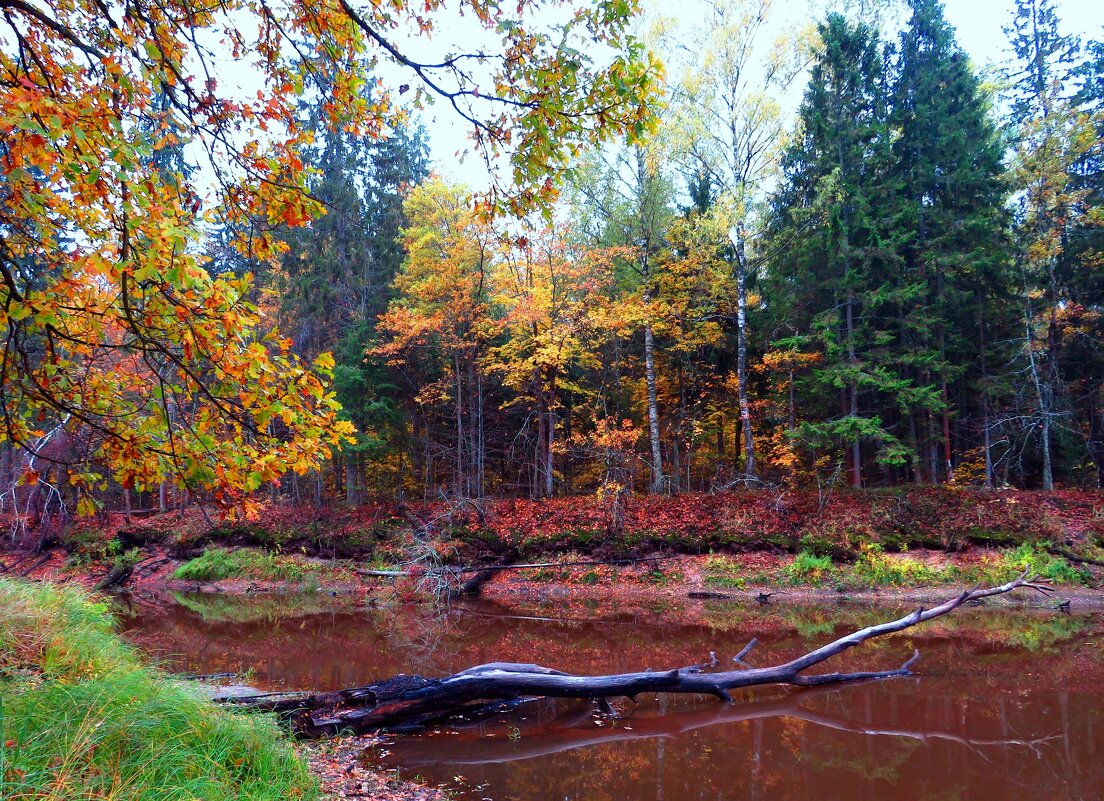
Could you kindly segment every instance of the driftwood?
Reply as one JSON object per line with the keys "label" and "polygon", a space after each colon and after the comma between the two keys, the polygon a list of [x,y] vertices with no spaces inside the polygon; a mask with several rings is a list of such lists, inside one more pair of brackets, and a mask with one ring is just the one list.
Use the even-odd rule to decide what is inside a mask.
{"label": "driftwood", "polygon": [[911,667],[919,658],[918,650],[898,668],[888,670],[807,674],[807,670],[875,637],[895,633],[947,614],[965,604],[1027,587],[1049,594],[1051,587],[1037,583],[1028,571],[1000,586],[968,590],[931,609],[920,608],[899,619],[857,630],[788,662],[768,667],[752,668],[743,660],[757,643],[753,640],[732,660],[746,669],[706,672],[718,665],[713,653],[709,663],[667,670],[592,676],[574,675],[534,664],[488,663],[439,679],[402,675],[370,685],[321,694],[266,694],[225,699],[225,703],[281,713],[301,736],[316,737],[349,732],[361,733],[391,727],[423,723],[457,714],[471,714],[491,702],[530,697],[547,697],[592,699],[608,710],[608,698],[621,697],[635,699],[638,694],[656,692],[704,694],[732,702],[729,690],[767,684],[780,684],[804,687],[911,675]]}

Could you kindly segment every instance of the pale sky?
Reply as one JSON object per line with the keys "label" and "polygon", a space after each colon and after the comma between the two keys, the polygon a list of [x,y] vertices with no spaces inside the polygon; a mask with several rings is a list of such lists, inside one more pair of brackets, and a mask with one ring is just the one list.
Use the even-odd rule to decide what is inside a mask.
{"label": "pale sky", "polygon": [[[957,40],[981,71],[1009,57],[1007,40],[1002,28],[1011,22],[1015,0],[944,0],[946,18],[956,28]],[[435,170],[442,176],[478,189],[487,181],[487,172],[477,157],[471,155],[461,164],[455,156],[456,151],[465,148],[466,130],[442,103],[427,110],[420,116],[430,135]],[[1104,37],[1104,3],[1099,0],[1055,0],[1055,5],[1065,33],[1098,40]],[[773,17],[793,23],[804,21],[810,16],[809,0],[775,0],[771,12]],[[643,0],[646,10],[669,14],[673,11],[672,0]],[[679,16],[685,22],[696,3],[692,0],[678,0]]]}

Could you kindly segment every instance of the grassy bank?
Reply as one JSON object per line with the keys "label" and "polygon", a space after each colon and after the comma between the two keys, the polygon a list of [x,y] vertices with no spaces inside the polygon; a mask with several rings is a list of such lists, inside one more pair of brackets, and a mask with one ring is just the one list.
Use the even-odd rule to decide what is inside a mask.
{"label": "grassy bank", "polygon": [[318,797],[317,783],[271,719],[260,716],[234,716],[211,705],[191,687],[181,684],[142,664],[136,653],[115,634],[109,611],[74,589],[0,579],[0,748],[0,797],[7,799],[139,799],[220,801],[224,799],[312,799]]}

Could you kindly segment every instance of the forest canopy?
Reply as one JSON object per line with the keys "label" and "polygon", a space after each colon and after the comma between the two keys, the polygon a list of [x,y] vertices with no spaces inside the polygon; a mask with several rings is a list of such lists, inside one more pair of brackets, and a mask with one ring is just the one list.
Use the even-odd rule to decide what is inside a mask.
{"label": "forest canopy", "polygon": [[[437,53],[426,38],[455,19],[443,4],[251,3],[112,5],[1,0],[0,276],[6,339],[0,378],[4,419],[0,490],[31,507],[25,488],[83,510],[175,489],[237,508],[265,489],[271,496],[468,498],[709,490],[758,485],[868,487],[916,482],[1039,487],[1104,484],[1104,282],[1100,223],[1104,44],[1068,33],[1050,0],[1018,0],[1008,15],[1009,60],[983,81],[935,0],[908,0],[896,27],[838,11],[787,25],[764,0],[711,0],[693,9],[701,18],[659,23],[645,48],[641,11],[631,2],[462,4],[485,38]],[[491,187],[464,188],[433,172],[421,112],[434,100],[467,125],[475,153],[499,164]],[[227,65],[256,76],[252,90],[236,87]]]}

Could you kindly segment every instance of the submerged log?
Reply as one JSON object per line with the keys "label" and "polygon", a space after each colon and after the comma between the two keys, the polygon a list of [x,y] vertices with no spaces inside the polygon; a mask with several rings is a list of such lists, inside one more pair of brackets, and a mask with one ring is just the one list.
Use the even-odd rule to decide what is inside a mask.
{"label": "submerged log", "polygon": [[345,733],[363,733],[396,726],[405,726],[478,710],[488,702],[533,697],[592,699],[604,704],[609,697],[635,698],[638,694],[656,692],[704,694],[732,702],[731,689],[768,684],[780,684],[806,687],[908,675],[919,656],[918,650],[899,667],[892,670],[806,674],[809,669],[875,637],[895,633],[947,614],[965,604],[1025,587],[1050,594],[1051,587],[1036,583],[1028,570],[1015,579],[998,587],[970,589],[930,609],[920,608],[896,620],[860,629],[783,664],[753,669],[743,660],[755,645],[754,639],[732,660],[746,669],[706,672],[717,665],[713,655],[709,663],[666,670],[591,676],[570,674],[538,665],[496,662],[477,666],[441,679],[402,675],[366,686],[316,694],[266,694],[226,699],[221,702],[281,713],[300,736],[317,737]]}

